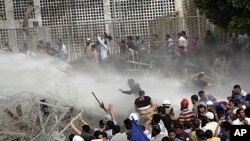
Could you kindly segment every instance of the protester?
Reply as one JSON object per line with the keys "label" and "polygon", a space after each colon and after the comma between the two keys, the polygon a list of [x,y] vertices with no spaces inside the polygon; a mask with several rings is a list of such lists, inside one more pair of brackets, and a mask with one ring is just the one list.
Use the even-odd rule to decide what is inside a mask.
{"label": "protester", "polygon": [[170,35],[168,33],[166,36],[166,51],[168,52],[172,52],[174,46],[174,42]]}
{"label": "protester", "polygon": [[83,138],[79,136],[74,134],[70,134],[69,137],[69,141],[84,141],[84,139]]}
{"label": "protester", "polygon": [[193,95],[192,94],[191,99],[193,106],[192,110],[195,116],[196,115],[198,114],[198,108],[197,108],[199,104],[198,97],[197,95]]}
{"label": "protester", "polygon": [[182,141],[188,141],[189,139],[189,134],[188,133],[184,131],[184,126],[183,125],[179,123],[180,124],[178,124],[174,127],[177,135],[176,137]]}
{"label": "protester", "polygon": [[238,118],[231,123],[234,125],[250,125],[250,118],[245,116],[245,114],[244,109],[240,108],[238,110],[237,108],[236,114]]}
{"label": "protester", "polygon": [[58,49],[59,59],[63,61],[66,61],[68,57],[68,53],[65,43],[64,45],[62,39],[59,39],[58,42]]}
{"label": "protester", "polygon": [[158,106],[157,109],[157,113],[161,116],[161,120],[163,121],[165,128],[169,131],[171,128],[172,130],[172,121],[170,115],[166,113],[166,109],[162,106]]}
{"label": "protester", "polygon": [[[205,115],[207,119],[207,123],[206,124],[202,129],[203,131],[210,130],[214,133],[212,134],[214,134],[218,123],[213,119],[215,118],[213,113],[211,112],[207,112]],[[220,132],[220,128],[219,127],[218,132]]]}
{"label": "protester", "polygon": [[177,135],[176,131],[173,129],[172,129],[168,131],[168,133],[170,141],[182,141],[176,137]]}
{"label": "protester", "polygon": [[124,134],[120,132],[120,126],[118,125],[114,125],[113,129],[112,127],[112,132],[113,136],[110,141],[128,141],[127,138],[126,134]]}
{"label": "protester", "polygon": [[200,98],[199,102],[202,102],[207,103],[207,101],[211,101],[215,103],[216,102],[217,102],[216,98],[213,96],[209,94],[207,94],[203,91],[202,90],[198,92],[198,94]]}
{"label": "protester", "polygon": [[221,141],[220,138],[216,137],[214,137],[213,132],[210,130],[206,130],[205,133],[205,135],[207,139],[207,141]]}
{"label": "protester", "polygon": [[214,36],[213,35],[210,30],[207,30],[206,33],[205,40],[204,38],[205,46],[210,49],[215,49],[216,45],[216,41]]}
{"label": "protester", "polygon": [[179,121],[184,123],[184,121],[190,121],[194,119],[194,113],[190,110],[188,109],[189,103],[187,99],[182,99],[181,104],[180,102],[181,106],[181,112],[179,116]]}
{"label": "protester", "polygon": [[207,87],[212,85],[206,81],[208,80],[205,79],[205,73],[203,72],[198,73],[200,74],[196,74],[192,76],[192,79],[194,87],[197,91],[197,89],[200,90],[205,90],[206,88]]}
{"label": "protester", "polygon": [[128,79],[128,85],[130,88],[130,90],[128,91],[124,91],[121,89],[119,89],[119,91],[125,94],[131,95],[132,94],[138,94],[141,90],[140,85],[137,83],[135,83],[134,79]]}
{"label": "protester", "polygon": [[108,55],[109,51],[109,47],[107,46],[107,42],[103,39],[105,38],[101,38],[100,36],[97,36],[97,40],[96,44],[98,45],[99,50],[99,54],[100,58],[99,56],[100,63],[107,65],[106,64],[108,63],[109,59],[109,53]]}
{"label": "protester", "polygon": [[164,137],[168,136],[167,135],[161,132],[161,128],[160,128],[159,124],[154,124],[152,127],[152,140],[150,141],[161,141]]}
{"label": "protester", "polygon": [[166,110],[166,114],[169,114],[170,116],[174,116],[174,111],[172,106],[171,108],[171,102],[167,99],[165,99],[162,104],[162,105]]}
{"label": "protester", "polygon": [[154,106],[155,106],[152,100],[151,101],[151,97],[147,96],[145,96],[145,93],[142,89],[139,93],[139,97],[135,99],[134,105],[135,109],[135,111],[141,114],[148,114],[152,112],[152,108],[151,110],[152,107],[155,108]]}
{"label": "protester", "polygon": [[[94,131],[92,130],[88,124],[83,118],[80,112],[75,118],[76,119],[72,119],[70,125],[71,123],[71,126],[77,134],[87,141],[91,141],[91,139],[92,139],[94,135]],[[77,128],[74,124],[75,120],[77,119],[80,118],[82,123],[84,124],[82,127],[82,131]]]}

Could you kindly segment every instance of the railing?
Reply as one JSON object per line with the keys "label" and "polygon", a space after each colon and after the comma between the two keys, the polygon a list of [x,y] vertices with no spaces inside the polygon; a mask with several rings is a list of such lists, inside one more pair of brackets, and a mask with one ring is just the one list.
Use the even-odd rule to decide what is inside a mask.
{"label": "railing", "polygon": [[75,23],[70,25],[62,26],[51,26],[32,28],[28,28],[29,36],[26,36],[25,29],[21,28],[11,29],[0,29],[0,46],[2,49],[5,45],[5,43],[9,43],[10,47],[17,52],[21,50],[24,46],[28,46],[30,50],[36,51],[37,44],[40,39],[46,42],[50,42],[52,47],[56,47],[58,39],[62,39],[64,44],[66,45],[69,52],[70,61],[76,60],[84,56],[85,52],[85,44],[87,38],[91,38],[94,43],[97,35],[101,36],[105,31],[114,39],[107,43],[110,47],[110,53],[115,54],[120,51],[116,41],[117,38],[121,38],[126,40],[128,36],[134,37],[139,36],[149,47],[152,40],[152,36],[157,35],[158,38],[156,40],[160,42],[164,42],[166,34],[170,34],[173,39],[177,39],[177,33],[183,30],[187,31],[187,36],[191,38],[192,36],[204,37],[206,29],[212,29],[212,25],[203,17],[199,16],[194,16],[192,17],[163,17],[158,19],[150,20],[119,21],[109,20],[95,21],[91,21],[79,23]]}

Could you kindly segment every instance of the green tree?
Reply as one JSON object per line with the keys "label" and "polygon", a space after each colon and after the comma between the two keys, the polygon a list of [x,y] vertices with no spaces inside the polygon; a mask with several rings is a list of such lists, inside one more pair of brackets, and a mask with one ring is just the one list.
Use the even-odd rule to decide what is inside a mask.
{"label": "green tree", "polygon": [[5,12],[0,11],[0,20],[4,20],[6,17],[6,16]]}
{"label": "green tree", "polygon": [[223,29],[228,32],[233,32],[250,33],[250,0],[193,0],[197,8],[200,10],[201,14],[205,15],[209,20],[209,21]]}

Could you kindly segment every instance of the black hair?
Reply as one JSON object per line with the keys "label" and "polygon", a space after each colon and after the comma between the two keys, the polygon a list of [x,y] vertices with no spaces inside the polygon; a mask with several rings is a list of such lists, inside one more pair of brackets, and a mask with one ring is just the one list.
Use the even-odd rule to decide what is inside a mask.
{"label": "black hair", "polygon": [[162,117],[158,114],[154,114],[152,118],[153,123],[155,124],[160,122],[161,118]]}
{"label": "black hair", "polygon": [[183,126],[184,124],[185,129],[190,129],[192,125],[192,122],[190,121],[184,121]]}
{"label": "black hair", "polygon": [[213,132],[209,129],[205,131],[205,135],[207,139],[208,137],[208,139],[213,137]]}
{"label": "black hair", "polygon": [[236,115],[240,114],[240,111],[245,110],[242,108],[240,108],[236,110]]}
{"label": "black hair", "polygon": [[105,125],[104,121],[102,120],[100,120],[99,123],[99,125]]}
{"label": "black hair", "polygon": [[152,126],[152,135],[153,137],[157,135],[161,132],[161,128],[160,128],[159,124],[156,124]]}
{"label": "black hair", "polygon": [[130,119],[128,118],[127,117],[124,121],[124,124],[127,130],[130,130],[132,127],[131,123],[132,125],[132,123]]}
{"label": "black hair", "polygon": [[192,100],[198,101],[198,96],[196,95],[192,95],[191,97],[191,101]]}
{"label": "black hair", "polygon": [[177,132],[173,129],[169,129],[168,132],[168,134],[174,132],[175,133]]}
{"label": "black hair", "polygon": [[161,141],[170,141],[169,137],[163,137]]}
{"label": "black hair", "polygon": [[106,124],[106,128],[111,129],[114,127],[114,122],[110,120],[108,120]]}
{"label": "black hair", "polygon": [[100,132],[99,135],[102,135],[103,138],[107,138],[108,139],[107,133],[105,132]]}
{"label": "black hair", "polygon": [[145,91],[141,90],[139,91],[139,95],[145,95]]}
{"label": "black hair", "polygon": [[118,125],[114,125],[112,129],[112,130],[115,134],[120,132],[120,126]]}
{"label": "black hair", "polygon": [[178,123],[177,123],[174,128],[176,128],[174,129],[178,128],[183,130],[184,128],[182,124]]}
{"label": "black hair", "polygon": [[186,31],[182,31],[180,32],[184,35],[186,35]]}
{"label": "black hair", "polygon": [[158,105],[157,110],[160,114],[161,111],[162,114],[166,114],[166,110],[163,106],[159,106]]}
{"label": "black hair", "polygon": [[225,131],[229,131],[230,129],[231,123],[227,122],[229,121],[225,121],[221,123],[221,127],[225,129]]}
{"label": "black hair", "polygon": [[200,126],[200,121],[198,119],[194,119],[193,121],[193,125],[195,128],[199,128]]}
{"label": "black hair", "polygon": [[198,95],[201,97],[205,92],[202,90],[198,92]]}
{"label": "black hair", "polygon": [[203,130],[199,129],[198,130],[197,129],[195,133],[196,135],[199,139],[206,139],[205,132]]}
{"label": "black hair", "polygon": [[241,89],[240,85],[234,85],[233,89],[239,88],[240,89]]}
{"label": "black hair", "polygon": [[82,131],[87,132],[91,131],[90,130],[90,126],[88,125],[83,125],[82,127]]}
{"label": "black hair", "polygon": [[98,137],[101,132],[102,131],[97,130],[94,132],[94,136],[97,140],[98,138]]}
{"label": "black hair", "polygon": [[76,134],[70,134],[69,137],[69,141],[73,141],[73,139],[75,135]]}

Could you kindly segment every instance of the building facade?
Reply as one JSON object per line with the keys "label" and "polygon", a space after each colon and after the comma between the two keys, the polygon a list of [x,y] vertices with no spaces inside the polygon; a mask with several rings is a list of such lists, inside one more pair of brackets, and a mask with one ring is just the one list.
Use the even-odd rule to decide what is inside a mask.
{"label": "building facade", "polygon": [[[1,48],[7,41],[17,51],[26,42],[30,40],[29,46],[33,47],[38,40],[42,40],[50,42],[55,45],[59,38],[63,40],[67,46],[69,46],[71,54],[80,52],[82,53],[84,49],[83,48],[86,38],[90,38],[94,39],[96,35],[100,35],[106,32],[115,38],[120,37],[125,39],[129,36],[140,36],[143,40],[148,41],[150,37],[149,22],[155,19],[159,19],[161,17],[169,17],[184,16],[183,11],[183,3],[179,0],[33,0],[33,9],[29,18],[28,27],[32,37],[28,37],[22,28],[23,26],[23,20],[26,9],[29,3],[29,0],[0,0],[0,38],[1,36],[0,44]],[[114,41],[111,45],[115,46]]]}

